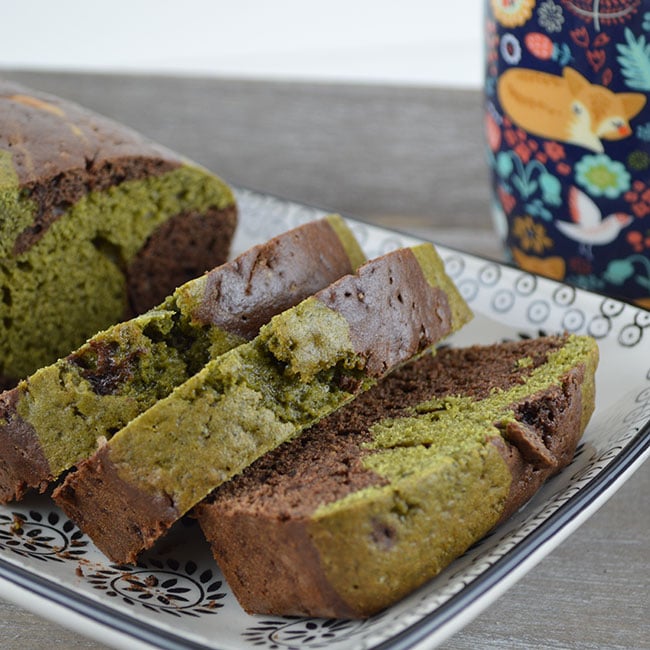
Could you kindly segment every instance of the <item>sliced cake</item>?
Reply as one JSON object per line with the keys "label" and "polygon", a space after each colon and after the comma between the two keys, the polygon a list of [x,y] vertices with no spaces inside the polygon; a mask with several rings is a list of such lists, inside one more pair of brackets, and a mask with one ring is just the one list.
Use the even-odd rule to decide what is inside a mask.
{"label": "sliced cake", "polygon": [[427,244],[408,249],[401,249],[362,265],[356,274],[345,277],[262,326],[258,337],[212,361],[182,385],[132,421],[86,461],[81,462],[54,494],[55,500],[108,557],[117,562],[132,562],[177,520],[215,488],[265,453],[345,404],[390,371],[463,325],[471,317],[467,307],[443,269],[443,264],[432,246]]}
{"label": "sliced cake", "polygon": [[235,259],[180,287],[161,306],[135,318],[102,331],[73,353],[42,369],[0,396],[0,502],[6,502],[21,497],[28,487],[42,488],[79,460],[93,454],[100,440],[107,439],[132,419],[202,368],[208,360],[254,337],[263,323],[355,269],[363,260],[363,255],[351,232],[340,217],[331,216],[287,232],[266,243],[252,248]]}
{"label": "sliced cake", "polygon": [[0,292],[0,382],[6,387],[75,348],[102,328],[158,305],[175,287],[226,261],[236,222],[236,203],[228,185],[209,172],[120,125],[75,104],[7,82],[0,82]]}
{"label": "sliced cake", "polygon": [[367,617],[397,601],[437,573],[528,500],[543,482],[569,462],[594,407],[594,374],[599,353],[592,338],[573,336],[546,338],[462,349],[445,349],[404,366],[350,404],[263,457],[213,493],[195,511],[217,561],[240,603],[249,613],[350,618]]}

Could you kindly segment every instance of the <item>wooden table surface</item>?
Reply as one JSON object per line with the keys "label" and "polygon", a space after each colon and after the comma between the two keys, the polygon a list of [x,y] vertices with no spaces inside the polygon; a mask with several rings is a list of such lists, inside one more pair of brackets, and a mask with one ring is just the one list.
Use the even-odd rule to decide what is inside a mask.
{"label": "wooden table surface", "polygon": [[[197,161],[236,184],[341,211],[491,257],[501,255],[490,225],[487,177],[483,159],[479,92],[457,90],[180,78],[45,73],[4,70],[2,76],[73,99],[125,123]],[[646,463],[595,515],[472,623],[442,645],[447,650],[500,648],[517,649],[650,649],[650,463]],[[0,649],[5,650],[68,650],[75,648],[98,650],[105,647],[0,599]]]}

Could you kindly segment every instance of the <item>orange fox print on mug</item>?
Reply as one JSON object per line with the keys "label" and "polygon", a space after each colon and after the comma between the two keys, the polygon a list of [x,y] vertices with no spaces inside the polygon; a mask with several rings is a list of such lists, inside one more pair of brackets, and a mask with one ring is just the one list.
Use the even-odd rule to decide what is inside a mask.
{"label": "orange fox print on mug", "polygon": [[485,123],[493,193],[493,217],[509,258],[522,268],[650,307],[650,50],[650,0],[487,0],[486,31]]}

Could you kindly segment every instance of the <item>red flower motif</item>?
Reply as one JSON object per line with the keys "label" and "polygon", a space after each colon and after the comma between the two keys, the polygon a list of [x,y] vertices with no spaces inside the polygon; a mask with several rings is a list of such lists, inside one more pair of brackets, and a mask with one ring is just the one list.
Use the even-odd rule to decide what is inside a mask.
{"label": "red flower motif", "polygon": [[571,173],[571,168],[568,164],[561,162],[562,163],[558,163],[556,167],[556,171],[561,174],[567,176]]}
{"label": "red flower motif", "polygon": [[586,56],[588,61],[594,72],[598,72],[604,65],[606,60],[606,52],[602,49],[597,50],[591,50],[587,51]]}
{"label": "red flower motif", "polygon": [[[621,24],[629,20],[637,12],[642,0],[560,0],[569,11],[587,23],[598,20],[601,26],[606,25]],[[598,40],[597,36],[594,42]]]}
{"label": "red flower motif", "polygon": [[650,206],[646,203],[640,202],[632,205],[631,208],[632,212],[639,218],[642,218],[646,216],[650,213]]}
{"label": "red flower motif", "polygon": [[497,72],[499,38],[496,31],[496,25],[494,21],[488,20],[486,28],[486,35],[487,57],[488,71],[490,75],[496,76]]}
{"label": "red flower motif", "polygon": [[549,60],[552,58],[554,51],[554,45],[551,39],[543,33],[531,32],[524,37],[524,42],[529,51],[538,58],[542,60]]}
{"label": "red flower motif", "polygon": [[625,192],[623,195],[624,200],[630,204],[630,208],[634,215],[639,218],[642,218],[650,214],[650,188],[643,181],[635,180],[632,185],[632,190]]}
{"label": "red flower motif", "polygon": [[573,30],[569,33],[572,39],[577,46],[584,47],[588,47],[590,41],[588,32],[586,27],[582,26]]}
{"label": "red flower motif", "polygon": [[643,244],[643,237],[640,232],[636,231],[632,231],[627,234],[626,238],[636,253],[641,253],[644,247]]}
{"label": "red flower motif", "polygon": [[528,163],[531,157],[532,153],[530,147],[525,143],[521,142],[514,147],[514,151],[524,163]]}
{"label": "red flower motif", "polygon": [[595,38],[593,43],[594,47],[602,47],[606,45],[611,40],[609,36],[604,32],[600,32]]}
{"label": "red flower motif", "polygon": [[498,187],[498,193],[500,202],[506,214],[512,213],[516,204],[516,198],[512,195],[507,192],[501,187]]}
{"label": "red flower motif", "polygon": [[518,141],[515,133],[511,130],[508,129],[504,131],[504,139],[508,145],[508,146],[512,148],[516,145]]}
{"label": "red flower motif", "polygon": [[590,274],[592,270],[592,266],[590,262],[586,259],[581,257],[573,257],[569,259],[568,265],[570,269],[574,272],[581,275],[586,275]]}
{"label": "red flower motif", "polygon": [[513,152],[517,154],[524,164],[528,163],[531,159],[534,153],[539,150],[539,145],[537,141],[529,137],[528,133],[519,127],[511,126],[511,122],[506,118],[503,119],[503,139]]}
{"label": "red flower motif", "polygon": [[640,232],[636,231],[632,231],[626,234],[626,238],[628,242],[636,253],[641,253],[645,250],[650,249],[650,230],[647,230],[645,236]]}
{"label": "red flower motif", "polygon": [[486,114],[485,121],[485,131],[488,144],[493,152],[495,152],[499,149],[501,142],[501,131],[495,119],[490,114]]}
{"label": "red flower motif", "polygon": [[566,154],[564,149],[562,145],[556,142],[552,141],[544,142],[543,148],[545,152],[552,161],[557,162],[565,158]]}

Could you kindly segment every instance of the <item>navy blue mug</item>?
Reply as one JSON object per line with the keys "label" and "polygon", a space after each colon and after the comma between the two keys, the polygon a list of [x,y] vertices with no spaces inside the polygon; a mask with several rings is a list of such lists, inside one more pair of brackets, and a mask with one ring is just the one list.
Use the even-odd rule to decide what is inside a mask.
{"label": "navy blue mug", "polygon": [[486,17],[485,125],[492,182],[493,218],[509,259],[524,269],[650,307],[650,101],[650,0],[487,0]]}

